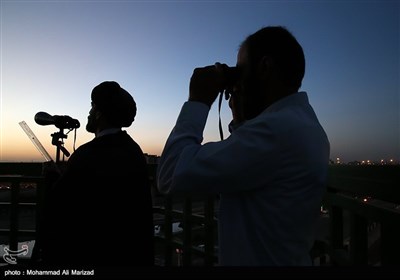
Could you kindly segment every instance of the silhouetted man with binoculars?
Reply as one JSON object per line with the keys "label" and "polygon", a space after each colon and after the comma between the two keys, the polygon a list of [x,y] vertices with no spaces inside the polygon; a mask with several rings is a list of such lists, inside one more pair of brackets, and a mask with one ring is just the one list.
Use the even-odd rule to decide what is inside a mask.
{"label": "silhouetted man with binoculars", "polygon": [[[314,234],[322,200],[326,187],[330,147],[328,139],[311,106],[305,92],[299,92],[305,70],[305,60],[302,48],[295,38],[284,27],[264,27],[248,37],[242,44],[238,54],[236,67],[232,68],[220,63],[202,68],[196,68],[190,80],[189,99],[183,106],[173,129],[164,147],[158,171],[158,189],[165,193],[183,193],[220,194],[218,219],[219,241],[219,261],[221,265],[234,266],[303,266],[312,264],[309,253],[314,241]],[[228,95],[233,117],[230,127],[231,134],[226,140],[202,144],[202,135],[210,108],[219,94],[224,91]]]}

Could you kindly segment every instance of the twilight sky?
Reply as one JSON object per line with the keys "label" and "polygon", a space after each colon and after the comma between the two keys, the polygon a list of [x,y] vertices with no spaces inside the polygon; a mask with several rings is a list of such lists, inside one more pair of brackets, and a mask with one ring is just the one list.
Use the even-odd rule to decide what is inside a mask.
{"label": "twilight sky", "polygon": [[[306,72],[301,90],[307,92],[311,103],[330,140],[332,160],[340,157],[342,161],[363,160],[400,159],[400,62],[400,1],[191,1],[70,1],[0,0],[0,161],[45,161],[17,123],[25,121],[55,160],[55,147],[51,143],[51,134],[59,130],[54,126],[40,126],[34,122],[36,112],[45,111],[52,115],[68,115],[79,120],[82,126],[77,130],[76,148],[95,137],[84,129],[90,107],[90,93],[93,87],[105,80],[114,80],[133,95],[138,107],[137,119],[127,131],[139,144],[145,153],[160,155],[165,142],[183,103],[187,100],[189,83],[193,69],[220,62],[235,65],[239,45],[248,36],[264,26],[279,25],[287,27],[303,46],[306,59]],[[213,104],[204,134],[205,142],[219,140],[217,104]],[[232,117],[226,102],[222,112],[222,123],[226,128]],[[72,153],[74,136],[70,132],[64,146]]]}

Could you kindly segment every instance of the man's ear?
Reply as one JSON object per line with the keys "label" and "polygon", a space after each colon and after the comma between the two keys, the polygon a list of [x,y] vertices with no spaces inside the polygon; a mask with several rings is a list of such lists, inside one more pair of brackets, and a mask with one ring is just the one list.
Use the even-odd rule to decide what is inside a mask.
{"label": "man's ear", "polygon": [[270,77],[274,71],[274,63],[273,59],[269,56],[265,56],[260,60],[259,67],[259,73],[264,77]]}
{"label": "man's ear", "polygon": [[94,116],[96,120],[98,120],[103,116],[102,112],[101,112],[98,110],[96,110]]}
{"label": "man's ear", "polygon": [[97,120],[101,117],[101,113],[98,109],[95,103],[91,102],[91,108],[90,113],[92,117],[92,118]]}

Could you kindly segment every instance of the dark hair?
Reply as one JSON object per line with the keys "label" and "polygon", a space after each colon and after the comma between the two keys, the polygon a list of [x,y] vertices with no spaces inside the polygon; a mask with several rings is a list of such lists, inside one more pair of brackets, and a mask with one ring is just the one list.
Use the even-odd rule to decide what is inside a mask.
{"label": "dark hair", "polygon": [[132,96],[115,81],[105,81],[98,85],[92,90],[91,97],[93,103],[95,104],[99,111],[103,113],[112,124],[118,127],[129,127],[135,119],[137,109],[136,104]]}
{"label": "dark hair", "polygon": [[253,68],[264,56],[268,56],[274,63],[274,68],[279,79],[287,85],[297,91],[301,86],[305,71],[305,59],[302,47],[300,45],[296,39],[285,27],[279,26],[269,26],[263,28],[246,38],[242,45],[247,47],[248,58]]}

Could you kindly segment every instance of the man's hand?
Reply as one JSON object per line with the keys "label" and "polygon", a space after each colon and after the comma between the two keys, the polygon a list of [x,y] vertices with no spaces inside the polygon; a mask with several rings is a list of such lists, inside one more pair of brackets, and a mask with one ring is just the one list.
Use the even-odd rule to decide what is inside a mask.
{"label": "man's hand", "polygon": [[211,107],[211,106],[217,97],[219,93],[223,91],[226,83],[223,68],[228,66],[224,64],[217,63],[214,65],[208,66],[201,68],[196,68],[194,71],[190,81],[189,94],[189,101],[194,101],[201,102]]}

